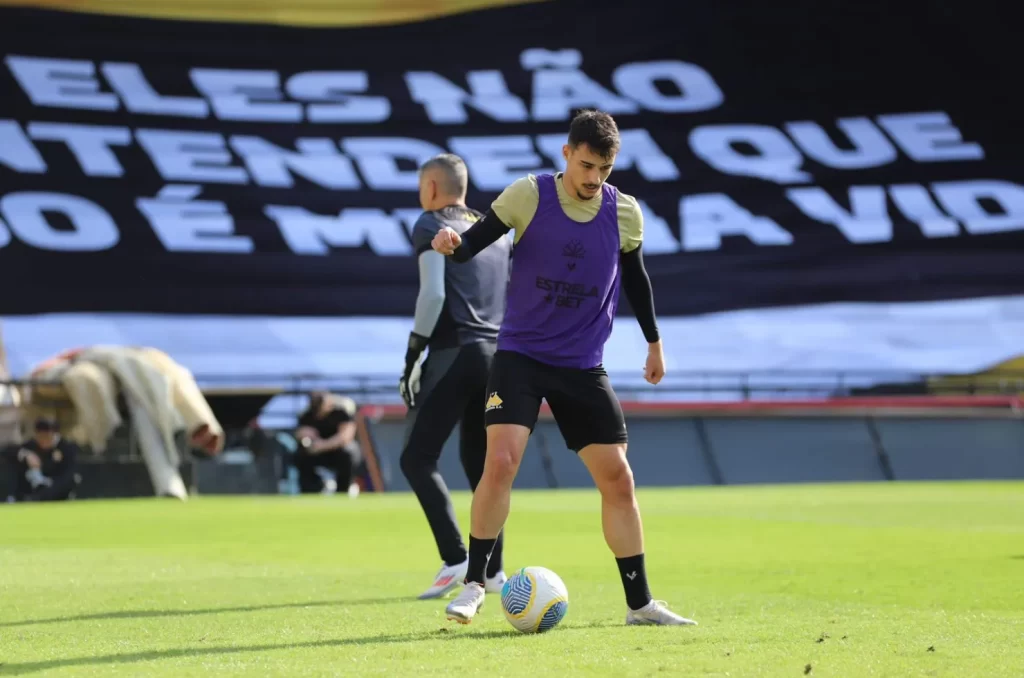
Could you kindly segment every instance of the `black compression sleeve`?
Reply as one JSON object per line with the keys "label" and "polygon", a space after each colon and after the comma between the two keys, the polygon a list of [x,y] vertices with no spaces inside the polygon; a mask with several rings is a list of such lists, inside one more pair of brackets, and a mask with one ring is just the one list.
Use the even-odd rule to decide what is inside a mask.
{"label": "black compression sleeve", "polygon": [[620,255],[620,263],[622,274],[622,287],[633,310],[647,342],[652,344],[660,339],[655,313],[652,286],[644,265],[640,245],[636,249]]}
{"label": "black compression sleeve", "polygon": [[484,217],[462,234],[462,242],[452,255],[454,260],[461,263],[466,261],[507,234],[510,228],[502,222],[492,210],[488,210]]}

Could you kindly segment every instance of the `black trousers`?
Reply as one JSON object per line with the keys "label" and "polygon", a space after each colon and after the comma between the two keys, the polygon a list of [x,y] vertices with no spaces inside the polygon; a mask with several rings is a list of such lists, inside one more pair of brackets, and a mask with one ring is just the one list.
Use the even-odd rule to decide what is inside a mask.
{"label": "black trousers", "polygon": [[329,450],[314,454],[300,444],[294,455],[294,462],[298,475],[299,493],[317,493],[322,491],[324,484],[320,475],[316,472],[316,468],[326,468],[335,474],[338,492],[345,493],[356,476],[357,468],[361,459],[361,454],[356,444]]}
{"label": "black trousers", "polygon": [[[460,459],[470,487],[475,490],[483,474],[487,440],[484,419],[487,381],[496,346],[490,342],[481,342],[459,347],[430,352],[423,365],[417,404],[407,415],[405,437],[400,463],[403,473],[419,500],[435,539],[440,556],[446,564],[453,565],[466,560],[468,552],[459,529],[448,489],[437,466],[444,445],[458,423],[460,427]],[[502,569],[503,532],[499,537],[488,564],[487,575],[492,576]]]}

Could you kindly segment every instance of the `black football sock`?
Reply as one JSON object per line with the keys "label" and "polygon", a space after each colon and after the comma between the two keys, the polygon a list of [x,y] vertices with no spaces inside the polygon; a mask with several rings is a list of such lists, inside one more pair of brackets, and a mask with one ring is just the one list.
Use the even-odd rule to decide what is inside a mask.
{"label": "black football sock", "polygon": [[624,558],[616,558],[626,596],[627,604],[631,610],[638,610],[647,605],[652,599],[648,585],[643,553],[638,555]]}
{"label": "black football sock", "polygon": [[483,585],[485,581],[485,572],[490,555],[496,542],[496,539],[478,539],[470,535],[469,546],[468,568],[465,583],[474,582]]}
{"label": "black football sock", "polygon": [[503,541],[504,529],[499,534],[491,551],[486,570],[486,577],[492,578],[503,569]]}

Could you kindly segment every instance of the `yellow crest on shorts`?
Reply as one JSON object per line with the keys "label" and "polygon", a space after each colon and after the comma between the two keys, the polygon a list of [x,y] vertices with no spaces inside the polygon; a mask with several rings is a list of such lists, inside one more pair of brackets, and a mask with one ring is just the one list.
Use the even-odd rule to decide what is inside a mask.
{"label": "yellow crest on shorts", "polygon": [[486,403],[485,411],[488,411],[500,408],[503,402],[496,392],[492,392]]}

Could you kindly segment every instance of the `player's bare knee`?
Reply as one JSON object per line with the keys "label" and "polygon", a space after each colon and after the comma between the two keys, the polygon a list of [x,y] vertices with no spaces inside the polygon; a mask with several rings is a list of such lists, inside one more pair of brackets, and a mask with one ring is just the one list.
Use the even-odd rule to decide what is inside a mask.
{"label": "player's bare knee", "polygon": [[516,472],[519,454],[513,445],[496,445],[488,449],[484,472],[485,475],[496,481],[511,484]]}
{"label": "player's bare knee", "polygon": [[529,429],[520,426],[508,425],[496,425],[488,427],[488,435],[487,452],[484,471],[484,476],[495,482],[510,486],[517,472],[529,435]]}
{"label": "player's bare knee", "polygon": [[627,461],[624,457],[605,466],[602,478],[598,479],[597,485],[604,499],[612,503],[625,505],[632,504],[635,500],[635,490],[633,474]]}

